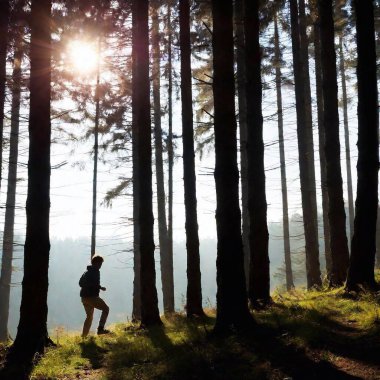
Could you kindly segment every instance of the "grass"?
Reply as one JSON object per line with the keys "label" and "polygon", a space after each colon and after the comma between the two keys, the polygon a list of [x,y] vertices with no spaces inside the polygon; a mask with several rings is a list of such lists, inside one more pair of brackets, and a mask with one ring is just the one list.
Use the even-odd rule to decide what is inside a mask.
{"label": "grass", "polygon": [[190,320],[179,314],[164,319],[164,326],[142,331],[132,324],[119,324],[112,327],[113,335],[91,337],[83,341],[80,337],[62,333],[59,339],[59,346],[48,350],[35,367],[31,378],[35,380],[58,379],[105,379],[109,380],[142,379],[282,379],[286,378],[303,379],[306,373],[309,379],[331,378],[338,379],[376,379],[380,369],[379,349],[380,317],[379,296],[368,294],[357,297],[349,297],[340,289],[319,291],[296,290],[283,294],[273,294],[274,304],[268,309],[254,313],[258,324],[257,329],[242,336],[218,337],[210,335],[215,321],[214,312],[209,309],[207,318]]}

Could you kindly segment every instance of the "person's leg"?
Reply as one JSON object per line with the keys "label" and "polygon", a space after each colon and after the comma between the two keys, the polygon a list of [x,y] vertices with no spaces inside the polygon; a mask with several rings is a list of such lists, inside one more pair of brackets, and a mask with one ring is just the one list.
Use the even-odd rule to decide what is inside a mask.
{"label": "person's leg", "polygon": [[93,318],[94,307],[92,304],[90,299],[82,298],[82,302],[86,313],[86,318],[84,322],[82,333],[82,337],[86,337],[88,334],[90,330]]}
{"label": "person's leg", "polygon": [[98,329],[98,333],[107,330],[104,330],[104,328],[109,312],[109,308],[108,306],[102,298],[98,297],[97,296],[94,300],[93,305],[95,308],[101,310],[102,312],[99,323]]}

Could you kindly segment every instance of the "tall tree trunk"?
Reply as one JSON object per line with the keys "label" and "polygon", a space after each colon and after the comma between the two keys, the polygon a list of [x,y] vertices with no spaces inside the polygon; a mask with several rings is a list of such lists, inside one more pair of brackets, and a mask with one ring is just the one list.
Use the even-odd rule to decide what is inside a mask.
{"label": "tall tree trunk", "polygon": [[212,0],[213,22],[213,62],[214,74],[213,83],[214,105],[215,156],[215,173],[217,206],[216,211],[217,236],[218,240],[217,247],[217,312],[215,332],[223,332],[232,327],[243,328],[253,323],[253,319],[248,310],[244,273],[243,250],[241,232],[241,215],[239,207],[239,176],[237,162],[237,128],[235,114],[234,62],[233,45],[233,8],[231,0]]}
{"label": "tall tree trunk", "polygon": [[189,0],[180,0],[179,6],[180,39],[181,61],[181,83],[182,117],[183,163],[184,177],[184,196],[186,220],[185,224],[186,234],[187,260],[187,295],[186,312],[188,317],[196,315],[204,315],[202,304],[202,295],[199,244],[197,213],[196,178],[195,165],[194,140],[192,97],[191,53],[190,32],[190,7]]}
{"label": "tall tree trunk", "polygon": [[334,29],[333,8],[332,0],[318,0],[318,6],[320,17],[321,55],[321,61],[322,71],[324,115],[323,122],[325,138],[326,172],[327,187],[329,203],[329,212],[330,240],[332,264],[332,268],[330,280],[330,284],[334,286],[342,286],[346,278],[349,260],[349,256],[346,232],[346,220],[343,196],[343,187],[340,160],[339,122],[338,99],[338,92]]}
{"label": "tall tree trunk", "polygon": [[1,189],[2,171],[2,157],[3,137],[4,115],[5,94],[6,80],[6,63],[7,57],[8,35],[9,20],[10,6],[8,0],[0,1],[0,187]]}
{"label": "tall tree trunk", "polygon": [[168,120],[169,124],[168,133],[168,249],[168,253],[166,263],[168,276],[167,280],[168,286],[168,312],[174,312],[174,285],[173,262],[173,171],[174,161],[173,138],[172,125],[173,127],[173,113],[172,98],[173,85],[172,52],[172,31],[171,8],[170,2],[168,5],[167,25],[168,37]]}
{"label": "tall tree trunk", "polygon": [[376,237],[376,268],[379,269],[380,269],[380,207],[378,206],[377,216],[377,220]]}
{"label": "tall tree trunk", "polygon": [[345,144],[346,162],[347,178],[348,200],[349,223],[350,227],[350,238],[352,239],[353,234],[354,230],[354,211],[353,192],[352,179],[351,166],[350,143],[349,133],[348,112],[347,88],[346,81],[345,68],[343,46],[343,38],[341,34],[339,37],[339,68],[341,77],[342,85],[342,98],[343,108],[344,126]]}
{"label": "tall tree trunk", "polygon": [[[13,63],[12,84],[11,128],[10,135],[10,145],[8,173],[7,195],[5,215],[3,245],[3,250],[0,283],[0,342],[6,342],[9,336],[8,331],[9,306],[12,269],[14,234],[15,204],[16,194],[18,151],[19,121],[20,113],[22,71],[21,70],[21,63],[24,53],[23,38],[23,34],[20,30],[17,34],[15,42]],[[16,26],[21,29],[19,25]]]}
{"label": "tall tree trunk", "polygon": [[321,286],[321,278],[319,258],[317,218],[316,211],[316,201],[313,145],[311,115],[310,100],[307,100],[308,92],[305,87],[308,77],[308,65],[305,61],[305,53],[301,54],[301,50],[306,51],[306,59],[307,57],[307,46],[304,41],[301,47],[300,28],[298,17],[298,11],[297,0],[290,0],[291,30],[296,100],[297,122],[297,129],[299,161],[303,216],[306,246],[306,263],[307,285],[309,289],[314,286]]}
{"label": "tall tree trunk", "polygon": [[141,323],[146,326],[161,323],[158,307],[154,253],[154,237],[152,195],[151,129],[150,108],[149,63],[149,41],[148,14],[149,0],[134,0],[132,4],[133,32],[132,54],[134,62],[134,71],[132,87],[132,106],[134,130],[137,134],[136,146],[138,163],[138,208],[140,261],[141,265],[140,272],[141,302]]}
{"label": "tall tree trunk", "polygon": [[[132,321],[135,322],[141,321],[141,266],[140,243],[140,231],[139,208],[139,189],[138,182],[139,178],[138,174],[139,172],[138,161],[138,126],[136,123],[132,123],[132,156],[133,166],[132,170],[133,184],[133,244],[134,270],[133,293],[133,298]],[[136,77],[137,73],[137,64],[136,59],[132,59],[132,78]],[[132,17],[132,29],[136,31],[136,17]]]}
{"label": "tall tree trunk", "polygon": [[169,270],[170,266],[168,262],[169,250],[168,233],[166,220],[164,174],[163,163],[162,129],[161,124],[161,110],[160,89],[161,83],[160,78],[161,74],[160,65],[160,43],[159,28],[158,9],[159,7],[158,2],[154,2],[152,9],[152,48],[153,58],[152,73],[153,79],[154,125],[155,149],[156,174],[157,182],[157,197],[158,219],[158,226],[160,250],[161,279],[162,285],[164,313],[169,313],[174,311],[171,296],[170,285],[168,281],[170,277]]}
{"label": "tall tree trunk", "polygon": [[280,154],[281,178],[282,203],[283,209],[283,233],[284,245],[285,263],[286,285],[288,291],[294,288],[293,274],[291,261],[290,238],[289,228],[288,205],[287,185],[286,168],[284,141],[284,133],[283,129],[284,125],[283,118],[283,107],[281,83],[282,76],[281,69],[281,63],[282,57],[280,48],[278,28],[277,13],[275,15],[275,32],[274,36],[275,52],[276,82],[277,105],[278,113],[279,148]]}
{"label": "tall tree trunk", "polygon": [[247,149],[247,115],[246,92],[245,84],[246,80],[245,53],[244,24],[244,7],[243,0],[235,0],[234,6],[235,28],[236,50],[237,76],[238,103],[239,109],[239,121],[240,143],[240,163],[241,185],[242,222],[242,230],[244,261],[244,265],[246,280],[246,285],[248,290],[249,278],[249,263],[250,259],[249,236],[249,223],[248,200],[248,184]]}
{"label": "tall tree trunk", "polygon": [[261,63],[261,49],[259,41],[259,1],[245,1],[245,30],[246,52],[246,67],[251,68],[246,73],[247,124],[248,189],[248,205],[250,221],[250,232],[249,236],[250,246],[250,263],[248,297],[252,305],[266,304],[270,302],[270,278],[268,244],[269,238],[267,224],[267,206],[265,188],[264,150],[263,133],[262,98]]}
{"label": "tall tree trunk", "polygon": [[[15,370],[19,373],[29,368],[36,353],[42,353],[48,341],[47,322],[48,309],[47,305],[48,285],[48,274],[50,243],[49,236],[50,188],[50,157],[51,135],[50,109],[51,89],[51,0],[32,0],[31,9],[30,25],[31,29],[30,67],[30,100],[29,133],[28,188],[26,207],[26,238],[24,252],[24,276],[22,284],[22,293],[19,324],[16,339],[9,354],[6,370]],[[19,374],[8,378],[19,378]]]}
{"label": "tall tree trunk", "polygon": [[350,264],[346,286],[348,290],[357,290],[362,286],[376,289],[377,285],[374,276],[374,270],[376,246],[376,225],[378,201],[379,135],[378,96],[376,70],[376,52],[374,22],[374,13],[373,2],[369,0],[354,0],[353,4],[356,16],[358,62],[357,67],[358,89],[358,119],[359,123],[358,134],[358,155],[357,170],[358,176],[354,228],[354,235],[352,240]]}
{"label": "tall tree trunk", "polygon": [[[92,221],[91,244],[91,258],[95,255],[96,247],[96,229],[97,223],[96,219],[97,205],[97,182],[98,168],[97,170],[98,162],[98,154],[99,146],[98,142],[99,130],[100,106],[100,60],[101,44],[100,37],[98,37],[98,41],[97,56],[98,58],[96,76],[95,101],[95,115],[94,138],[94,155],[93,178],[93,183],[92,206]],[[98,13],[98,17],[97,24],[99,28],[100,22],[100,15]]]}
{"label": "tall tree trunk", "polygon": [[[332,265],[330,239],[330,230],[328,216],[328,199],[326,173],[326,159],[324,147],[325,145],[325,134],[323,126],[324,111],[323,96],[322,78],[321,55],[320,36],[319,17],[314,24],[314,39],[315,61],[316,86],[317,108],[319,144],[319,155],[320,161],[321,181],[322,203],[323,226],[325,255],[327,278],[331,279]],[[317,9],[316,12],[318,14]]]}

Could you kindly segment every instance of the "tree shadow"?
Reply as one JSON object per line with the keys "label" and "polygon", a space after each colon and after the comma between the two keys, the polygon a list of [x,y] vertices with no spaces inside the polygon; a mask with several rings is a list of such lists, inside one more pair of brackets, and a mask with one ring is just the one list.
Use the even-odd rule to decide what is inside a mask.
{"label": "tree shadow", "polygon": [[269,361],[272,368],[280,371],[288,377],[295,379],[319,379],[332,379],[336,380],[345,379],[360,379],[362,378],[350,375],[338,369],[328,361],[317,358],[313,358],[309,356],[306,349],[293,344],[285,343],[282,338],[278,336],[278,330],[273,330],[266,327],[260,326],[259,330],[240,338],[242,343],[250,350],[256,354],[260,360]]}
{"label": "tree shadow", "polygon": [[95,337],[91,337],[87,340],[83,341],[79,344],[81,348],[81,356],[84,358],[90,359],[89,360],[93,369],[98,369],[102,367],[103,365],[103,360],[105,355],[108,351],[109,350],[99,346],[96,342],[94,338]]}
{"label": "tree shadow", "polygon": [[[380,347],[380,342],[378,338],[380,327],[369,331],[364,331],[354,326],[351,326],[341,323],[315,309],[302,310],[308,313],[301,318],[293,318],[287,319],[279,314],[275,322],[282,333],[295,337],[299,337],[306,342],[309,347],[313,349],[327,350],[336,355],[356,360],[369,365],[380,366],[380,358],[378,354]],[[281,311],[284,307],[275,306]]]}

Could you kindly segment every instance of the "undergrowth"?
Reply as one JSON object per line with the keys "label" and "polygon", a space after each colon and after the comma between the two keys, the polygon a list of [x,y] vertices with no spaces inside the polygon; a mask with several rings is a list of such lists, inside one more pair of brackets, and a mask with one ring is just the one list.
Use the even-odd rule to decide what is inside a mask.
{"label": "undergrowth", "polygon": [[208,310],[206,318],[189,320],[181,314],[176,314],[164,319],[164,326],[143,330],[132,324],[118,324],[112,327],[112,334],[107,336],[93,336],[84,340],[77,335],[61,332],[58,347],[49,349],[34,368],[31,378],[35,380],[58,379],[107,379],[111,380],[138,379],[280,379],[286,377],[302,378],[303,371],[317,371],[314,378],[341,378],[340,369],[336,367],[337,358],[341,357],[360,361],[365,365],[380,365],[373,352],[379,351],[380,345],[377,337],[380,331],[380,295],[365,293],[360,296],[349,296],[341,289],[317,291],[296,290],[282,294],[276,291],[273,297],[274,304],[267,309],[253,313],[258,324],[255,330],[243,335],[232,335],[228,337],[217,337],[211,334],[215,320],[214,310]]}

